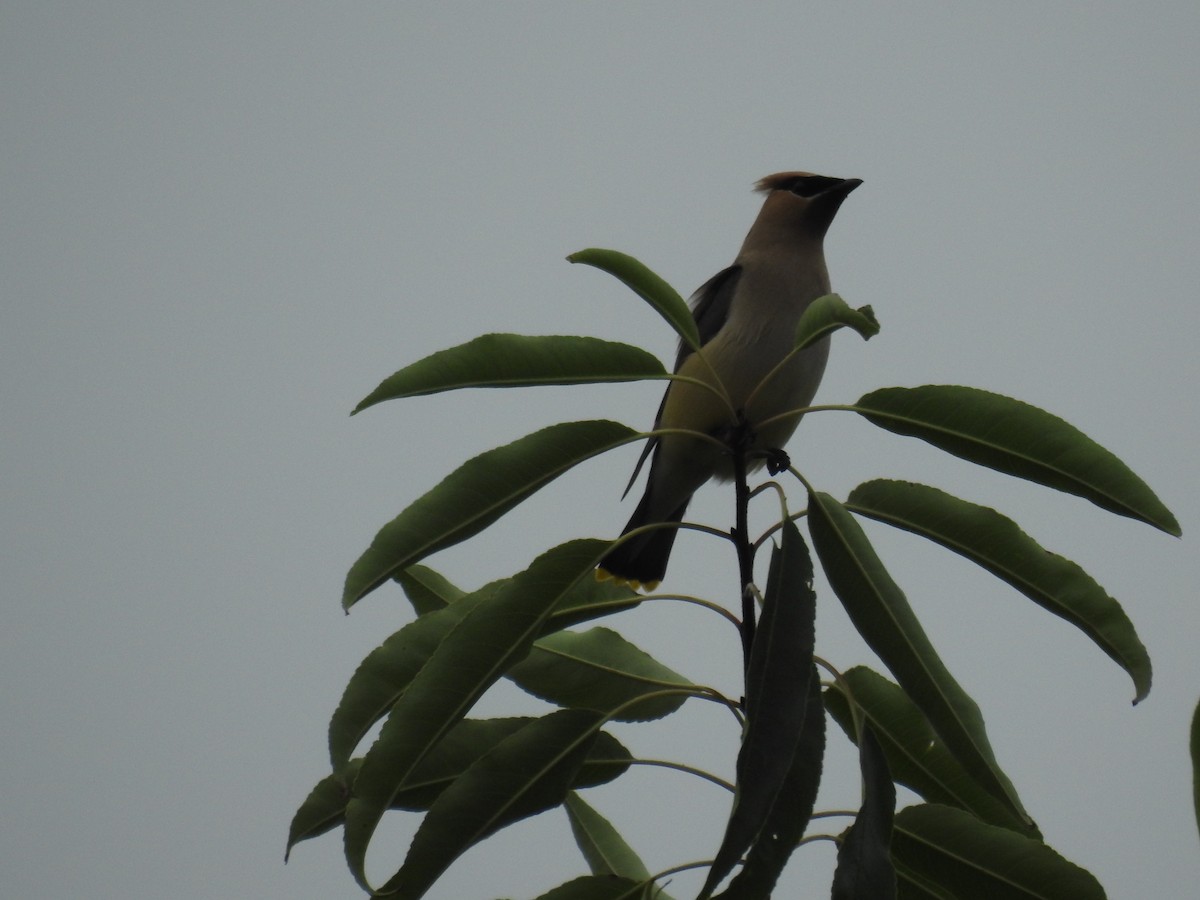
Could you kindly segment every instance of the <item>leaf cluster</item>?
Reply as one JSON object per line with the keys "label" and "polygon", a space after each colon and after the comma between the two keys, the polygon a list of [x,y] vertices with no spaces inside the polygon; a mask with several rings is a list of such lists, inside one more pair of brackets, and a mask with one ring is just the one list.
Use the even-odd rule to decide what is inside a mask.
{"label": "leaf cluster", "polygon": [[[800,479],[807,507],[778,526],[748,661],[743,702],[674,672],[609,628],[585,624],[655,600],[591,576],[609,541],[574,539],[544,552],[520,572],[473,590],[463,590],[424,563],[428,556],[476,535],[568,469],[623,444],[654,437],[611,421],[573,421],[550,426],[468,460],[381,529],[347,575],[342,601],[346,610],[390,579],[398,582],[418,615],[368,654],[350,680],[329,724],[330,774],[318,782],[293,818],[287,847],[341,827],[349,871],[366,892],[413,899],[423,896],[464,851],[515,821],[562,806],[590,873],[547,891],[541,900],[660,897],[671,873],[703,864],[709,870],[700,897],[767,898],[796,848],[818,836],[810,828],[828,814],[813,812],[826,748],[827,715],[857,746],[862,776],[861,807],[841,836],[831,895],[836,898],[1103,897],[1096,879],[1049,848],[995,757],[978,707],[949,671],[859,522],[866,518],[918,535],[970,560],[1082,632],[1130,676],[1136,703],[1152,684],[1150,660],[1122,606],[1076,564],[1044,549],[1004,514],[927,485],[884,479],[864,481],[842,501]],[[1120,460],[1062,419],[1020,401],[966,386],[877,389],[849,405],[812,408],[853,413],[868,423],[985,467],[1084,498],[1098,507],[1179,535],[1178,523],[1147,485]],[[354,411],[390,400],[457,389],[672,379],[656,358],[637,347],[587,337],[490,334],[415,362],[386,379]],[[579,794],[615,780],[636,764],[673,765],[733,791],[724,838],[711,860],[652,874],[618,831]],[[672,762],[638,760],[613,733],[612,723],[650,723],[673,715],[690,699],[722,704],[743,730],[734,783]],[[815,633],[814,554],[840,604],[892,678],[857,665],[821,683]],[[637,260],[614,251],[587,250],[569,258],[615,275],[658,311],[686,344],[702,354],[695,325],[680,295]],[[422,816],[408,853],[383,885],[369,882],[365,858],[379,823],[389,810],[413,810]],[[880,329],[870,308],[853,309],[833,294],[812,304],[797,328],[794,352],[843,327],[869,338]],[[504,678],[555,707],[540,717],[473,718],[479,698]],[[922,800],[896,812],[897,784]],[[695,600],[729,618],[737,618],[712,601]],[[356,757],[368,733],[378,725],[379,735]]]}

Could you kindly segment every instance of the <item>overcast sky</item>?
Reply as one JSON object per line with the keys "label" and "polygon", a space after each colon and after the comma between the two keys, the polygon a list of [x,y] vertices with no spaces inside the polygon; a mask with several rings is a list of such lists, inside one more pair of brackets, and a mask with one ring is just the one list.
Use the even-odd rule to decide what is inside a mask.
{"label": "overcast sky", "polygon": [[[1200,879],[1186,746],[1189,715],[1200,693],[1196,351],[1200,273],[1200,7],[1192,0],[1146,4],[457,4],[6,2],[0,10],[0,401],[3,409],[0,671],[0,893],[13,898],[357,897],[335,833],[302,845],[282,864],[289,817],[328,765],[324,728],[360,658],[412,616],[397,590],[385,587],[343,617],[338,602],[345,571],[382,525],[465,458],[559,419],[607,417],[648,428],[661,384],[470,393],[387,404],[350,420],[346,413],[386,375],[427,353],[489,331],[590,334],[637,343],[669,360],[673,335],[619,283],[563,259],[583,246],[615,247],[641,258],[686,294],[731,261],[758,208],[754,180],[790,168],[865,180],[843,207],[826,241],[834,286],[853,305],[872,304],[884,329],[871,343],[839,334],[818,401],[845,404],[877,386],[960,382],[1019,397],[1065,417],[1127,461],[1180,518],[1182,542],[1072,498],[986,472],[832,411],[807,419],[788,449],[809,480],[840,497],[871,476],[924,480],[1009,514],[1046,547],[1077,561],[1126,606],[1155,662],[1154,691],[1135,709],[1130,679],[1084,636],[960,559],[877,525],[867,529],[953,672],[982,707],[997,754],[1052,846],[1097,875],[1114,898],[1175,896]],[[618,500],[637,450],[631,447],[572,472],[477,540],[429,561],[465,588],[521,569],[544,547],[572,536],[615,536],[633,504]],[[730,802],[718,789],[663,770],[643,770],[587,795],[657,869],[712,855]],[[533,897],[584,869],[557,811],[520,826],[464,858],[432,897]],[[738,646],[731,628],[693,607],[664,603],[606,622],[687,676],[737,693]],[[731,772],[737,737],[728,718],[700,709],[621,733],[633,750]],[[691,533],[680,539],[667,586],[728,601],[737,593],[730,555]],[[821,583],[818,651],[841,669],[872,660]],[[852,747],[833,733],[821,808],[858,806]],[[793,896],[826,893],[834,852],[825,842],[798,852],[787,880]],[[399,865],[413,821],[398,813],[372,845],[371,871],[380,879]],[[710,487],[690,514],[725,528],[730,498]],[[484,711],[495,716],[541,707],[501,690]],[[671,891],[685,897],[699,881],[680,875]]]}

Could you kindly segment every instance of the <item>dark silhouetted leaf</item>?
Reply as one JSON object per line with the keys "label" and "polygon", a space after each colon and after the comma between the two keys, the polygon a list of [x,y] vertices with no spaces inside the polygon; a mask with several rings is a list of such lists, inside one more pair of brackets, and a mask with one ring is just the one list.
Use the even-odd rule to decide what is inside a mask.
{"label": "dark silhouetted leaf", "polygon": [[512,334],[486,334],[461,345],[434,353],[398,371],[386,379],[354,409],[356,413],[383,401],[464,388],[487,388],[629,381],[666,375],[661,362],[645,350],[626,344],[583,336],[532,336]]}
{"label": "dark silhouetted leaf", "polygon": [[316,784],[294,815],[290,827],[285,853],[285,863],[293,847],[300,842],[328,832],[344,821],[344,810],[350,795],[350,785],[357,774],[359,760],[353,760],[338,774],[327,776]]}
{"label": "dark silhouetted leaf", "polygon": [[392,635],[366,657],[352,676],[331,719],[329,730],[329,743],[332,768],[336,773],[347,762],[358,744],[373,725],[386,715],[446,636],[468,613],[493,596],[508,583],[507,579],[489,584],[442,609],[424,615]]}
{"label": "dark silhouetted leaf", "polygon": [[[392,800],[392,809],[427,810],[445,788],[500,742],[535,720],[531,716],[488,720],[463,720],[448,733],[414,770],[411,778]],[[572,788],[587,788],[610,782],[628,770],[632,757],[624,746],[607,732],[599,732],[573,782]]]}
{"label": "dark silhouetted leaf", "polygon": [[814,665],[810,672],[804,723],[792,763],[777,797],[754,843],[747,854],[743,865],[726,889],[717,896],[717,900],[757,900],[770,896],[780,875],[804,833],[812,814],[820,782],[825,744],[825,716],[822,708],[820,682]]}
{"label": "dark silhouetted leaf", "polygon": [[917,437],[959,457],[996,470],[1086,498],[1105,510],[1146,522],[1176,537],[1181,533],[1177,521],[1147,485],[1118,458],[1065,421],[1032,405],[998,394],[962,386],[928,385],[915,388],[884,388],[864,395],[853,408],[874,424],[892,432]]}
{"label": "dark silhouetted leaf", "polygon": [[576,464],[636,438],[637,434],[619,423],[601,420],[556,424],[470,459],[379,531],[368,550],[352,566],[346,579],[342,605],[347,609],[392,576],[437,551],[456,544],[482,531],[519,503]]}
{"label": "dark silhouetted leaf", "polygon": [[506,582],[494,595],[479,603],[445,636],[393,706],[379,736],[365,756],[346,811],[345,844],[347,862],[354,877],[368,891],[364,869],[366,850],[380,819],[425,756],[463,718],[481,695],[517,661],[525,656],[542,631],[552,609],[576,580],[590,576],[604,546],[602,542],[584,540],[569,542],[543,554],[527,569]]}
{"label": "dark silhouetted leaf", "polygon": [[[571,587],[551,616],[547,631],[553,631],[636,607],[643,598],[630,588],[617,585],[613,582],[583,579]],[[423,565],[415,565],[398,573],[394,578],[400,584],[419,615],[442,608],[462,598],[467,594],[439,573]]]}
{"label": "dark silhouetted leaf", "polygon": [[998,900],[1105,900],[1105,891],[1090,873],[1068,861],[1040,841],[1000,827],[983,823],[967,812],[947,806],[927,804],[905,808],[896,817],[891,851],[898,871],[936,886],[957,898],[994,898]]}
{"label": "dark silhouetted leaf", "polygon": [[[909,788],[928,801],[963,808],[985,821],[1015,830],[1033,837],[1040,837],[1035,828],[1014,814],[1009,807],[988,792],[968,774],[933,730],[924,715],[899,686],[867,668],[859,666],[844,672],[842,678],[884,751],[894,781]],[[825,705],[833,717],[853,741],[857,742],[853,717],[842,686],[839,682],[825,691]]]}
{"label": "dark silhouetted leaf", "polygon": [[[502,740],[533,720],[529,717],[480,720],[466,719],[458,723],[415,768],[408,784],[397,793],[391,804],[391,809],[426,810],[445,788],[481,756]],[[352,759],[337,774],[328,776],[315,787],[294,817],[289,834],[288,850],[300,841],[316,837],[342,824],[352,785],[361,765],[361,759]],[[627,749],[608,733],[601,731],[571,785],[573,789],[592,787],[612,781],[628,770],[632,759]]]}
{"label": "dark silhouetted leaf", "polygon": [[[610,712],[639,697],[673,687],[692,687],[691,682],[660,663],[613,631],[601,627],[584,632],[558,632],[539,639],[528,657],[512,668],[508,677],[528,692],[560,706]],[[653,697],[626,709],[615,717],[623,721],[642,721],[659,718],[674,712],[686,701],[687,695]]]}
{"label": "dark silhouetted leaf", "polygon": [[1193,715],[1191,726],[1190,745],[1190,751],[1193,773],[1193,801],[1198,830],[1200,830],[1200,703],[1198,703]]}
{"label": "dark silhouetted leaf", "polygon": [[846,508],[930,539],[977,563],[1052,613],[1074,624],[1129,673],[1135,684],[1135,703],[1148,695],[1151,682],[1151,661],[1133,626],[1118,602],[1075,563],[1045,550],[1009,519],[992,509],[962,500],[930,486],[900,481],[876,480],[859,485],[848,497]]}
{"label": "dark silhouetted leaf", "polygon": [[638,855],[625,841],[608,820],[586,803],[577,793],[571,792],[564,803],[576,843],[594,875],[618,875],[640,882],[650,878],[650,873]]}
{"label": "dark silhouetted leaf", "polygon": [[746,728],[737,762],[737,790],[727,829],[699,898],[708,898],[759,836],[792,767],[804,725],[810,681],[813,676],[815,597],[812,587],[813,570],[808,551],[793,521],[786,519],[782,532],[782,544],[772,555],[762,613],[751,651],[747,675]]}
{"label": "dark silhouetted leaf", "polygon": [[438,572],[426,566],[418,564],[402,570],[393,577],[401,586],[419,616],[442,608],[465,596],[465,592],[460,589]]}
{"label": "dark silhouetted leaf", "polygon": [[897,892],[895,872],[891,863],[890,850],[895,803],[895,791],[884,754],[869,725],[864,724],[860,738],[860,763],[863,781],[863,799],[859,814],[840,842],[832,890],[832,900],[893,900]]}
{"label": "dark silhouetted leaf", "polygon": [[996,763],[978,706],[960,687],[939,658],[903,594],[887,572],[857,522],[840,503],[825,493],[811,493],[808,517],[814,545],[830,583],[860,634],[893,674],[910,698],[918,705],[950,751],[984,788],[1007,805],[1015,815],[1027,819],[1011,784]]}
{"label": "dark silhouetted leaf", "polygon": [[893,854],[893,863],[897,876],[897,894],[898,900],[962,900],[959,896],[933,883],[928,879],[904,866],[901,862],[897,861]]}
{"label": "dark silhouetted leaf", "polygon": [[653,885],[648,886],[640,882],[613,875],[589,875],[574,879],[540,896],[535,900],[650,900],[656,896]]}
{"label": "dark silhouetted leaf", "polygon": [[505,826],[563,803],[602,721],[602,714],[583,710],[561,710],[532,721],[487,752],[441,793],[418,828],[403,865],[380,891],[401,900],[418,900],[462,852]]}
{"label": "dark silhouetted leaf", "polygon": [[[432,604],[459,595],[446,606],[433,610],[392,635],[366,657],[349,681],[330,723],[329,740],[332,766],[336,771],[345,763],[368,730],[388,712],[443,638],[469,611],[504,587],[510,579],[496,580],[469,594],[463,594],[447,580],[418,565],[402,572],[399,579],[411,596],[421,596]],[[591,578],[582,578],[566,590],[543,628],[544,635],[573,622],[579,622],[636,606],[640,597],[629,589],[600,583]],[[422,587],[415,589],[407,574],[417,572]],[[435,583],[439,586],[436,596],[425,590]],[[597,553],[608,545],[596,541]]]}

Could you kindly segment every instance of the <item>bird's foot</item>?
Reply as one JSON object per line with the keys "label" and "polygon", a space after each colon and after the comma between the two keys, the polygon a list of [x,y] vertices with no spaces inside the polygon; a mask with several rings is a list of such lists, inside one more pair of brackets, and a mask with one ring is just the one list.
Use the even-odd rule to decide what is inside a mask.
{"label": "bird's foot", "polygon": [[782,448],[774,448],[762,452],[766,460],[766,467],[768,472],[772,477],[790,469],[790,459],[787,453]]}

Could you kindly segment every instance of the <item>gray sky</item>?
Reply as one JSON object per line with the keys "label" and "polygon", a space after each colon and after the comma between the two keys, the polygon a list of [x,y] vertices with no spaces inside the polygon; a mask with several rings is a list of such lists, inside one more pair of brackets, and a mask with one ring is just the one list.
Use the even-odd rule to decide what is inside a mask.
{"label": "gray sky", "polygon": [[[812,482],[839,496],[870,476],[918,479],[1001,509],[1046,546],[1077,561],[1126,606],[1155,662],[1155,690],[1134,710],[1130,680],[1083,636],[959,559],[877,526],[868,530],[953,672],[982,706],[997,754],[1053,847],[1098,875],[1114,898],[1171,896],[1200,877],[1186,749],[1188,717],[1199,694],[1196,366],[1200,9],[1194,2],[1072,5],[687,5],[210,3],[6,3],[1,13],[0,395],[4,409],[0,757],[0,887],[7,897],[356,897],[336,834],[303,845],[282,865],[289,816],[327,766],[324,727],[356,663],[411,615],[396,590],[381,589],[344,618],[337,604],[345,571],[382,524],[466,457],[560,419],[606,417],[648,427],[660,384],[453,395],[346,413],[385,376],[415,358],[488,331],[591,334],[639,343],[668,359],[673,339],[656,316],[612,279],[562,260],[585,245],[632,252],[686,293],[730,262],[757,209],[753,180],[793,168],[866,180],[844,206],[826,244],[835,286],[853,305],[873,304],[884,329],[870,344],[839,335],[818,401],[849,402],[876,386],[958,382],[1014,395],[1064,416],[1131,464],[1179,516],[1182,542],[1077,500],[978,470],[837,412],[810,416],[788,449]],[[429,561],[466,588],[523,568],[539,550],[569,536],[613,536],[631,509],[619,501],[635,448],[572,472],[478,540]],[[682,776],[645,770],[588,795],[657,869],[712,855],[729,798]],[[464,858],[432,897],[532,897],[584,869],[557,812],[517,827]],[[737,636],[696,608],[664,603],[607,623],[687,675],[737,693]],[[737,740],[729,719],[702,708],[623,734],[634,751],[731,771]],[[735,592],[732,560],[695,535],[681,537],[668,586],[728,600]],[[840,668],[871,661],[828,590],[822,591],[817,649]],[[832,735],[821,808],[856,807],[859,793],[850,744]],[[824,842],[798,852],[787,885],[822,897],[834,854]],[[400,815],[380,832],[369,862],[377,878],[398,866],[413,823]],[[728,498],[709,488],[691,515],[725,527]],[[489,715],[540,708],[503,690],[486,704]]]}

